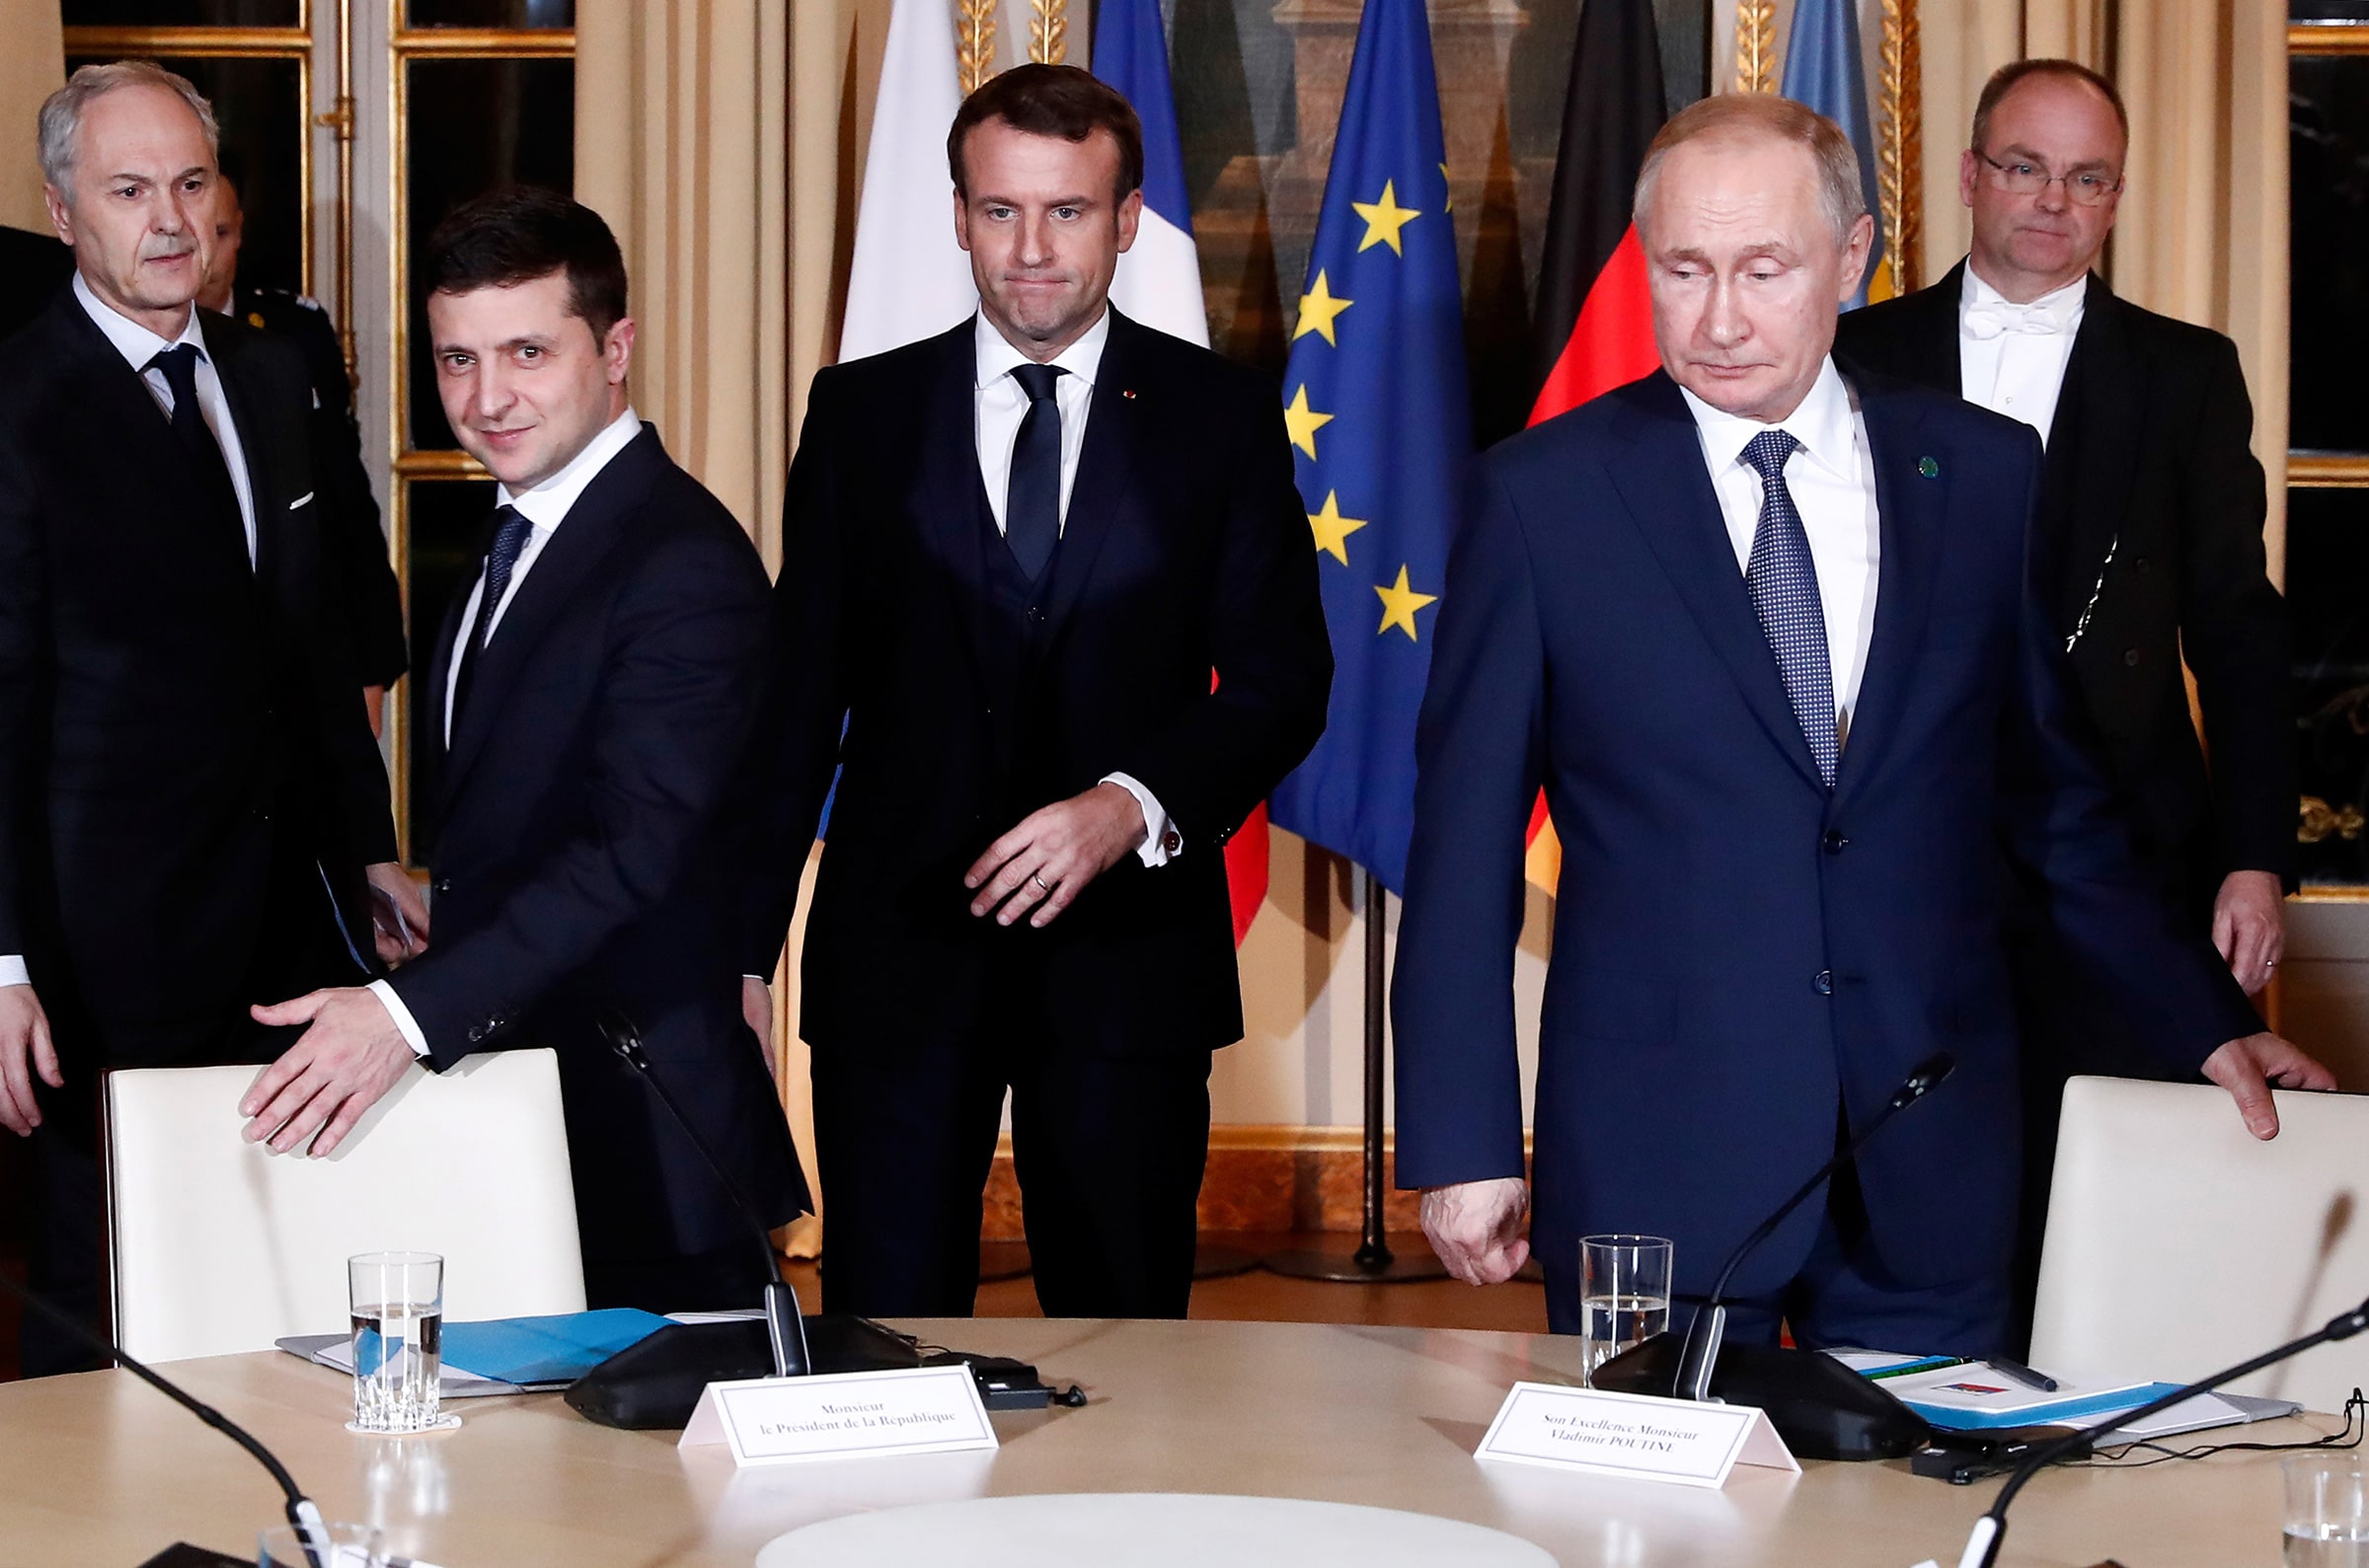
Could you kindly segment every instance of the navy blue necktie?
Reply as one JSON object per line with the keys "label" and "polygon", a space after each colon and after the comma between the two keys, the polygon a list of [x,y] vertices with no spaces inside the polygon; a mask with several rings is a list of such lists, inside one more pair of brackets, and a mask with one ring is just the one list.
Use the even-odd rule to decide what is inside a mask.
{"label": "navy blue necktie", "polygon": [[213,432],[204,422],[193,372],[200,352],[192,343],[179,343],[157,353],[146,366],[164,374],[173,402],[169,424],[196,467],[201,482],[217,506],[226,508],[231,520],[239,527],[243,555],[246,551],[245,525],[225,456]]}
{"label": "navy blue necktie", "polygon": [[1014,447],[1005,513],[1005,542],[1025,574],[1033,582],[1042,572],[1060,539],[1062,427],[1055,387],[1064,370],[1058,366],[1030,363],[1015,367],[1011,373],[1031,401]]}
{"label": "navy blue necktie", "polygon": [[1783,476],[1785,464],[1801,443],[1783,429],[1768,429],[1755,436],[1741,455],[1764,479],[1764,495],[1746,570],[1746,585],[1766,638],[1776,658],[1787,696],[1826,785],[1833,786],[1840,753],[1830,650],[1817,578],[1804,527]]}
{"label": "navy blue necktie", "polygon": [[461,659],[452,708],[455,720],[464,709],[478,665],[491,635],[492,625],[532,528],[528,520],[514,508],[504,505],[495,513],[496,529],[484,571],[484,583],[476,613],[455,655]]}

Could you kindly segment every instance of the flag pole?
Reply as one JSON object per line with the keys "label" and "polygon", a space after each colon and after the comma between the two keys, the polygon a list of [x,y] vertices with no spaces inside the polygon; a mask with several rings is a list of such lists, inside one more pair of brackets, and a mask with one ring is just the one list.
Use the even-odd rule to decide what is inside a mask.
{"label": "flag pole", "polygon": [[1390,1246],[1385,1224],[1387,1177],[1384,1140],[1387,994],[1386,923],[1389,893],[1373,871],[1362,872],[1365,920],[1363,1093],[1363,1215],[1359,1240],[1354,1250],[1343,1252],[1337,1244],[1289,1249],[1264,1258],[1265,1268],[1290,1277],[1341,1283],[1392,1283],[1445,1278],[1446,1270],[1420,1242],[1399,1253]]}

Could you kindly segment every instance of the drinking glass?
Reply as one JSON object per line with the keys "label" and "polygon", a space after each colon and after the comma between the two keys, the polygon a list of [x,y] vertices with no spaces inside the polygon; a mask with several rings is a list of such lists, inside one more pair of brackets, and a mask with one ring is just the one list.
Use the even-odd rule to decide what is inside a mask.
{"label": "drinking glass", "polygon": [[317,1559],[309,1554],[293,1526],[279,1525],[264,1531],[260,1539],[259,1568],[386,1568],[387,1559],[379,1530],[365,1525],[332,1523],[327,1525],[327,1549]]}
{"label": "drinking glass", "polygon": [[1668,1329],[1673,1243],[1664,1238],[1630,1234],[1602,1234],[1583,1237],[1580,1242],[1583,1376],[1591,1381],[1601,1363]]}
{"label": "drinking glass", "polygon": [[2358,1453],[2321,1453],[2293,1456],[2284,1461],[2285,1498],[2284,1568],[2369,1568],[2369,1472]]}
{"label": "drinking glass", "polygon": [[354,1370],[354,1431],[393,1434],[426,1431],[458,1423],[439,1414],[442,1257],[422,1252],[375,1252],[355,1255],[348,1260],[350,1321]]}

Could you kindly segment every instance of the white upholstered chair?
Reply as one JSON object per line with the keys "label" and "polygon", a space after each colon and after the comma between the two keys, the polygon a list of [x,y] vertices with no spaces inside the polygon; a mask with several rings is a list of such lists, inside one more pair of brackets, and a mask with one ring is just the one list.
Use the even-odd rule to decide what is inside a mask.
{"label": "white upholstered chair", "polygon": [[237,1104],[258,1071],[251,1067],[138,1070],[110,1074],[105,1094],[115,1324],[118,1344],[142,1360],[167,1360],[267,1349],[281,1336],[344,1331],[348,1324],[345,1259],[358,1251],[420,1249],[445,1256],[445,1316],[457,1321],[581,1310],[585,1298],[556,1056],[548,1049],[475,1055],[441,1076],[412,1067],[332,1157],[275,1156],[242,1138]]}
{"label": "white upholstered chair", "polygon": [[[2247,1133],[2228,1094],[2217,1086],[2076,1077],[2065,1090],[2030,1354],[2034,1367],[2118,1378],[2190,1381],[2299,1336],[2369,1296],[2369,1096],[2277,1091],[2280,1135],[2266,1144]],[[2369,1387],[2369,1335],[2313,1351],[2231,1386],[2236,1392],[2300,1400],[2309,1408],[2335,1411],[2355,1384]]]}

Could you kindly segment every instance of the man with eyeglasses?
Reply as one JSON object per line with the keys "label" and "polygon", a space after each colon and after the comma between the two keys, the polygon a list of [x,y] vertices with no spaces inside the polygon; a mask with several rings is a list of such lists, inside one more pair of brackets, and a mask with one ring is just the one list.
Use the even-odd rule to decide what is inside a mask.
{"label": "man with eyeglasses", "polygon": [[[2004,66],[1981,92],[1959,185],[1973,219],[1970,257],[1934,287],[1843,317],[1835,353],[1862,366],[1949,391],[2035,428],[2047,450],[2033,538],[2034,565],[2142,860],[2184,925],[2208,931],[2247,993],[2259,993],[2280,960],[2297,798],[2287,608],[2265,573],[2265,475],[2250,449],[2252,411],[2236,348],[2223,335],[2149,312],[2117,297],[2094,271],[2123,196],[2129,121],[2113,85],[2074,61],[2036,58]],[[2010,931],[2024,1042],[2027,1129],[2023,1297],[2033,1285],[2062,1082],[2073,1073],[2156,1077],[2115,1012],[2069,961],[2036,898],[2025,898]],[[2191,716],[2182,660],[2193,673],[2202,736]]]}

